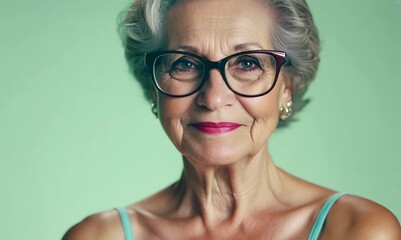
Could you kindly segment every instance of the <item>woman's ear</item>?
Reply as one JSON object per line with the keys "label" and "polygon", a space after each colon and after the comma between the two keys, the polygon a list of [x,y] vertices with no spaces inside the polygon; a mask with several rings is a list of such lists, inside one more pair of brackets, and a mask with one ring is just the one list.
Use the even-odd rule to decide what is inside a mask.
{"label": "woman's ear", "polygon": [[292,100],[292,82],[291,78],[287,75],[282,75],[282,83],[280,91],[280,106],[281,106],[287,103]]}
{"label": "woman's ear", "polygon": [[155,118],[159,118],[158,103],[158,98],[156,90],[153,87],[151,91],[150,89],[151,103],[151,109],[152,113],[157,117]]}
{"label": "woman's ear", "polygon": [[153,86],[150,90],[149,88],[149,95],[151,98],[151,102],[153,103],[157,103],[157,92],[155,91],[157,91]]}

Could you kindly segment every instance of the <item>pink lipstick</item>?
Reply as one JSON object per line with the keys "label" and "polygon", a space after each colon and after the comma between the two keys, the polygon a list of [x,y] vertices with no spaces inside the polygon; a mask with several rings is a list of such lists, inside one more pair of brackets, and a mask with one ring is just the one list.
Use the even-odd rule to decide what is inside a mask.
{"label": "pink lipstick", "polygon": [[237,123],[231,122],[198,122],[193,124],[192,124],[195,128],[204,133],[211,134],[220,134],[232,131],[236,129],[242,125]]}

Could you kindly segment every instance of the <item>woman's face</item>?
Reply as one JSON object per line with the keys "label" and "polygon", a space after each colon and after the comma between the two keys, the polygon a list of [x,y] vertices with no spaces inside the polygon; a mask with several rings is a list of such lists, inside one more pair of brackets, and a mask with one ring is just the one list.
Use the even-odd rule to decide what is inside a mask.
{"label": "woman's face", "polygon": [[[257,154],[266,152],[267,140],[276,127],[278,120],[279,108],[291,98],[290,90],[285,85],[281,74],[273,90],[266,95],[259,97],[250,98],[238,96],[227,87],[217,69],[210,70],[209,78],[201,90],[193,95],[181,98],[177,98],[166,96],[158,92],[156,94],[159,111],[159,117],[163,127],[176,148],[191,162],[210,165],[224,165],[251,158]],[[262,1],[240,0],[221,1],[217,0],[191,0],[178,2],[170,11],[167,20],[167,35],[166,50],[178,50],[192,52],[205,57],[212,61],[216,61],[240,51],[252,50],[273,49],[270,37],[273,21],[273,15]]]}

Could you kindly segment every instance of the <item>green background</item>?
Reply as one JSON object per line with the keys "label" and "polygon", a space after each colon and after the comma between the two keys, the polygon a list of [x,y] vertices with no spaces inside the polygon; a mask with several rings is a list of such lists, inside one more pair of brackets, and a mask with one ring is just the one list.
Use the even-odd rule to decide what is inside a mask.
{"label": "green background", "polygon": [[[182,165],[179,155],[167,138],[143,97],[138,85],[129,74],[123,55],[123,50],[116,31],[116,16],[129,3],[125,0],[69,1],[39,0],[0,1],[0,239],[59,239],[70,226],[89,214],[133,202],[154,192],[178,178]],[[313,101],[298,116],[299,120],[286,129],[280,130],[272,137],[270,149],[277,165],[303,178],[334,189],[360,195],[381,203],[401,218],[401,147],[400,143],[401,101],[401,1],[332,1],[310,0],[310,5],[320,32],[322,41],[322,59],[319,74],[307,94]]]}

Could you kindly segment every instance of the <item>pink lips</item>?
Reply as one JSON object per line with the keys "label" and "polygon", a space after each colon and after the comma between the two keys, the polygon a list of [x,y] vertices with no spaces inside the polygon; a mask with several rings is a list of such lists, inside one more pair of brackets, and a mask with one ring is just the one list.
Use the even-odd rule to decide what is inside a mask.
{"label": "pink lips", "polygon": [[192,124],[195,128],[202,132],[209,134],[220,134],[232,131],[236,129],[242,125],[237,123],[231,122],[198,122],[193,124]]}

